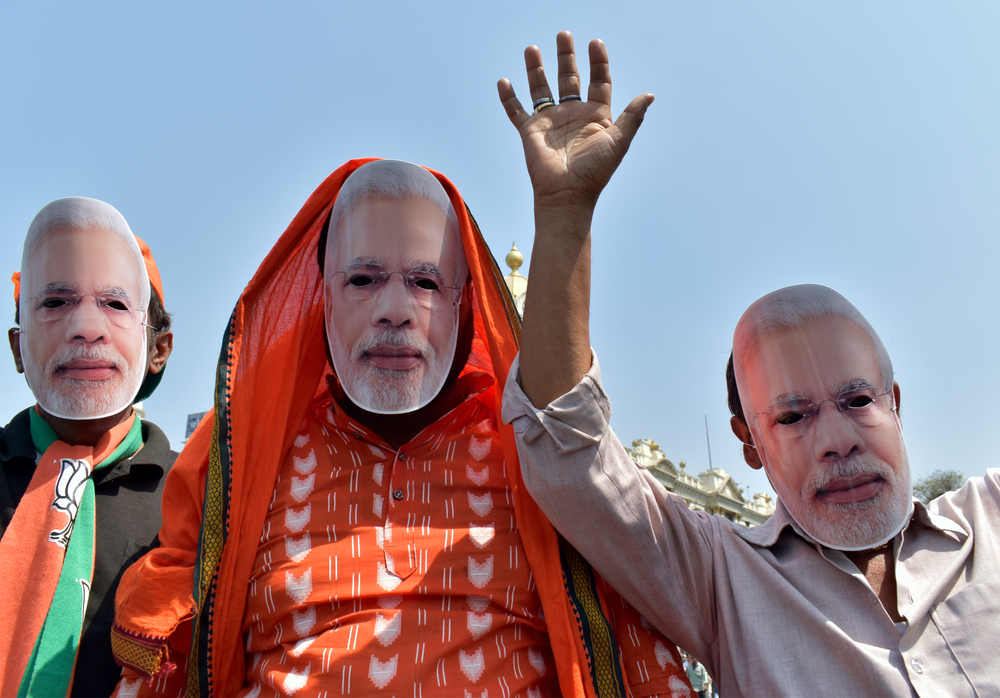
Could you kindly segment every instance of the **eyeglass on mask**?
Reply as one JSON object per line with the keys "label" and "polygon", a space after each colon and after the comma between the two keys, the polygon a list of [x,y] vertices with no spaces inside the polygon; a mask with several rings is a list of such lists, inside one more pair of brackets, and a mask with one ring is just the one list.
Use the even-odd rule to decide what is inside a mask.
{"label": "eyeglass on mask", "polygon": [[130,330],[141,325],[145,326],[146,311],[136,309],[127,298],[116,294],[79,294],[67,292],[52,292],[38,295],[29,299],[34,305],[34,318],[41,323],[65,320],[80,306],[84,298],[92,297],[104,317],[113,325],[124,330]]}
{"label": "eyeglass on mask", "polygon": [[374,298],[388,283],[392,275],[399,274],[411,298],[424,308],[435,308],[448,304],[459,305],[459,293],[462,287],[447,285],[443,277],[437,273],[412,271],[408,273],[400,271],[388,271],[367,267],[332,272],[343,277],[342,289],[349,300],[359,301]]}
{"label": "eyeglass on mask", "polygon": [[818,420],[822,406],[828,402],[836,406],[838,411],[859,427],[879,427],[896,408],[892,396],[892,391],[878,392],[872,387],[864,387],[845,391],[835,398],[830,398],[814,403],[807,400],[783,400],[779,405],[772,405],[768,410],[756,414],[759,424],[780,439],[796,439],[809,433]]}

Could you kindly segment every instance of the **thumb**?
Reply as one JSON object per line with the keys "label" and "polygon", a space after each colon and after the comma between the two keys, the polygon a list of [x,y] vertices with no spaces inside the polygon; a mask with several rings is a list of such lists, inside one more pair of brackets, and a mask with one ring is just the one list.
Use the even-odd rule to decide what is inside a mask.
{"label": "thumb", "polygon": [[643,121],[646,111],[656,98],[649,92],[633,99],[615,122],[615,128],[618,132],[618,142],[626,151]]}

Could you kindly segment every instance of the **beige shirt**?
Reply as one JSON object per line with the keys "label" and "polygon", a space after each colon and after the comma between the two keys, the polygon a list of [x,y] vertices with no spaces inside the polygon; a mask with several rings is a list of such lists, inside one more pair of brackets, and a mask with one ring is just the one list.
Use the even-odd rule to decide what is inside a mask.
{"label": "beige shirt", "polygon": [[668,492],[646,469],[634,464],[610,427],[611,410],[595,356],[591,370],[576,387],[541,411],[532,406],[518,386],[519,361],[513,363],[504,396],[503,419],[515,427],[524,478],[530,492],[563,535],[658,629],[700,659],[726,696],[1000,696],[1000,471],[992,469],[925,507],[917,501],[909,524],[894,542],[899,613],[908,621],[898,629],[863,576],[843,553],[817,545],[792,522],[782,507],[763,525],[753,529],[688,508],[682,498]]}

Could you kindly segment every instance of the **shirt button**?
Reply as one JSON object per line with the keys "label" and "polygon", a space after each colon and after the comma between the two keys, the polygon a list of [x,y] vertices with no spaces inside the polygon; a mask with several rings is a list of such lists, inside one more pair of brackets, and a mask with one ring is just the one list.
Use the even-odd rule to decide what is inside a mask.
{"label": "shirt button", "polygon": [[401,451],[398,453],[398,457],[400,461],[406,461],[407,459],[407,455],[405,452]]}
{"label": "shirt button", "polygon": [[362,440],[363,438],[363,434],[359,432],[354,432],[353,436],[354,436],[355,439]]}
{"label": "shirt button", "polygon": [[404,499],[405,494],[404,494],[403,490],[394,490],[393,493],[393,498],[397,500],[401,500]]}
{"label": "shirt button", "polygon": [[920,660],[916,659],[911,659],[911,665],[914,671],[918,674],[922,674],[924,670],[924,666]]}

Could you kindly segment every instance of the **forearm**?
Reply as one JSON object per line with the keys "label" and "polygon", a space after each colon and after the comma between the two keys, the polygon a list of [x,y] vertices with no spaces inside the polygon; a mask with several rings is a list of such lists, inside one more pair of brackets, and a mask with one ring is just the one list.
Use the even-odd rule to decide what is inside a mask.
{"label": "forearm", "polygon": [[535,407],[543,407],[576,385],[591,366],[589,322],[591,255],[591,239],[590,230],[593,207],[579,204],[553,205],[535,200],[536,229],[532,255],[530,292],[526,297],[520,359],[522,388]]}
{"label": "forearm", "polygon": [[507,115],[519,133],[534,194],[535,234],[531,270],[531,292],[527,294],[521,343],[522,387],[534,406],[543,407],[576,385],[590,367],[589,317],[590,285],[590,227],[596,202],[627,151],[654,96],[647,94],[636,97],[616,121],[612,121],[611,105],[612,89],[607,47],[596,38],[589,44],[590,79],[585,101],[571,33],[562,31],[557,37],[559,104],[547,81],[538,46],[529,46],[524,53],[532,110],[523,107],[508,79],[498,81],[498,94]]}
{"label": "forearm", "polygon": [[686,505],[664,490],[630,461],[618,439],[610,429],[598,445],[565,454],[556,454],[543,436],[530,445],[522,437],[516,442],[527,489],[558,530],[624,598],[668,638],[703,657],[709,657],[709,647],[715,636],[713,588],[710,582],[714,570],[710,523],[687,510]]}

